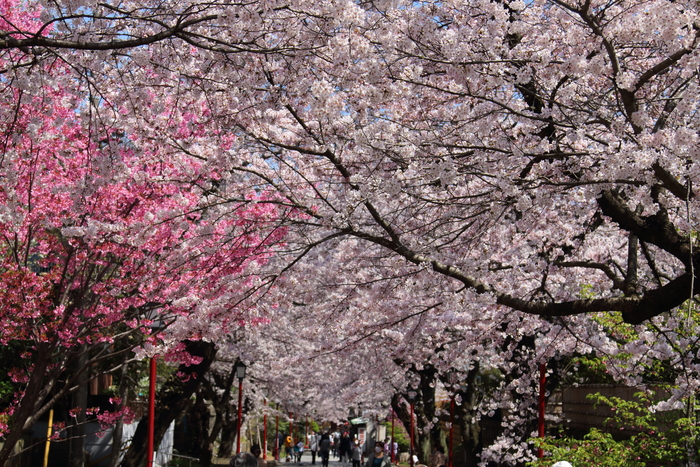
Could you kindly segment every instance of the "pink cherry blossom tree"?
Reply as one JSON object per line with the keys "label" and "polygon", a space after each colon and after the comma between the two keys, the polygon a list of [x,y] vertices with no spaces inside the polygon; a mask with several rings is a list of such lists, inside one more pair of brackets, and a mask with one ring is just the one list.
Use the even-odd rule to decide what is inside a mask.
{"label": "pink cherry blossom tree", "polygon": [[[226,333],[244,323],[263,319],[259,314],[249,312],[258,281],[256,269],[268,259],[271,245],[278,243],[286,231],[278,225],[281,212],[263,191],[221,182],[216,169],[182,152],[162,152],[140,133],[125,131],[103,116],[119,104],[97,95],[89,84],[80,84],[74,69],[58,56],[36,58],[43,54],[20,45],[6,49],[0,60],[5,73],[0,95],[2,144],[0,189],[0,274],[3,284],[1,343],[20,343],[24,348],[23,365],[11,371],[18,388],[14,401],[1,415],[4,446],[0,453],[0,465],[7,460],[17,441],[55,402],[79,390],[92,366],[139,348],[141,356],[157,352],[174,362],[190,363],[178,343],[188,339],[206,339],[214,333]],[[24,15],[29,6],[7,3],[2,12],[5,45],[29,36],[40,42],[50,36],[52,21],[42,22],[43,14]],[[203,129],[203,123],[183,110],[178,137],[194,139]],[[154,320],[170,328],[157,336],[148,330]]]}

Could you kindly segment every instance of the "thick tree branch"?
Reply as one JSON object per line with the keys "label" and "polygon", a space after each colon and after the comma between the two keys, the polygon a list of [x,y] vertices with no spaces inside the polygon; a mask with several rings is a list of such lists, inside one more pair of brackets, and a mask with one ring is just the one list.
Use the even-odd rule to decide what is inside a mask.
{"label": "thick tree branch", "polygon": [[[682,184],[667,170],[657,161],[652,166],[656,177],[666,189],[679,199],[684,200],[688,197],[688,186]],[[690,197],[691,199],[695,197],[695,193],[690,190]]]}
{"label": "thick tree branch", "polygon": [[673,223],[668,219],[668,214],[663,206],[659,207],[657,213],[649,216],[640,216],[628,207],[617,190],[605,190],[598,199],[598,204],[605,215],[609,217],[623,229],[633,233],[642,241],[653,244],[675,256],[688,268],[691,260],[690,244],[687,238],[679,234]]}
{"label": "thick tree branch", "polygon": [[0,39],[0,50],[5,49],[24,49],[38,47],[61,49],[86,50],[115,50],[131,48],[142,46],[154,43],[174,36],[185,31],[189,27],[201,23],[216,19],[218,15],[210,15],[199,18],[196,18],[181,22],[174,26],[155,34],[134,39],[116,40],[102,42],[90,41],[84,42],[59,39],[53,39],[49,37],[35,35],[21,39],[9,36],[6,32],[4,37]]}
{"label": "thick tree branch", "polygon": [[546,317],[565,316],[604,311],[621,311],[626,322],[637,324],[676,307],[690,297],[690,274],[684,274],[661,287],[646,292],[640,297],[614,297],[553,302],[536,301],[523,299],[501,292],[494,287],[471,276],[458,268],[419,254],[403,246],[397,245],[386,239],[357,232],[346,231],[347,233],[386,247],[401,255],[407,260],[417,265],[426,263],[430,265],[434,271],[457,280],[467,288],[474,290],[479,294],[489,294],[495,297],[497,303],[525,313]]}

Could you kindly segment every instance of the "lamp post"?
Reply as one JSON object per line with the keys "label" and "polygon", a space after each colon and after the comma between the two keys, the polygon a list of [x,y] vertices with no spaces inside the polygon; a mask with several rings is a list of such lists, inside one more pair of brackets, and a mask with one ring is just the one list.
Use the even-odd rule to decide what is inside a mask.
{"label": "lamp post", "polygon": [[[156,381],[157,375],[157,355],[153,355],[150,360],[149,369],[149,387],[147,441],[147,458],[146,467],[153,467],[154,463],[155,410]],[[152,312],[145,317],[153,321],[147,327],[151,329],[152,335],[157,335],[160,331],[166,327],[165,322]]]}
{"label": "lamp post", "polygon": [[277,403],[277,408],[275,420],[276,426],[275,442],[275,446],[274,459],[279,462],[280,458],[280,454],[279,423],[279,403]]}
{"label": "lamp post", "polygon": [[267,444],[267,399],[265,399],[264,402],[265,408],[263,420],[263,446],[262,448],[263,460],[266,460]]}
{"label": "lamp post", "polygon": [[449,450],[448,467],[453,467],[453,443],[454,435],[453,431],[454,423],[455,401],[455,393],[453,392],[450,399],[450,417],[449,440]]}
{"label": "lamp post", "polygon": [[391,461],[392,463],[396,462],[396,454],[394,449],[395,437],[395,414],[392,406],[391,413],[391,457]]}
{"label": "lamp post", "polygon": [[242,383],[245,376],[246,371],[247,367],[243,362],[239,361],[236,365],[236,375],[239,380],[238,408],[237,439],[237,443],[236,454],[240,453],[240,439],[242,420]]}
{"label": "lamp post", "polygon": [[416,391],[410,390],[408,393],[408,397],[410,404],[410,451],[409,455],[410,461],[410,466],[412,467],[414,466],[414,462],[413,458],[414,454],[414,404],[416,396]]}
{"label": "lamp post", "polygon": [[[541,363],[540,366],[539,397],[538,412],[538,434],[540,438],[544,438],[545,434],[545,416],[546,402],[545,398],[546,384],[546,367],[545,363]],[[542,458],[544,454],[543,449],[539,447],[537,457]]]}
{"label": "lamp post", "polygon": [[155,413],[155,394],[157,370],[157,357],[153,356],[150,360],[149,392],[148,417],[147,449],[147,467],[152,467],[154,462],[154,433],[155,419],[154,421]]}

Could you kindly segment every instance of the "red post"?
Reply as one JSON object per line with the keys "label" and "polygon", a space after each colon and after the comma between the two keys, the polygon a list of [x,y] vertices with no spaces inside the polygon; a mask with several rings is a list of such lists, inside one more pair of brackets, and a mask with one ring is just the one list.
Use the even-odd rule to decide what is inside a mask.
{"label": "red post", "polygon": [[307,446],[308,446],[308,429],[309,425],[308,416],[306,417],[305,430],[305,440],[304,445]]}
{"label": "red post", "polygon": [[414,413],[414,404],[411,400],[410,407],[410,455],[409,453],[410,459],[410,467],[414,467],[413,454],[414,456],[414,419],[413,421]]}
{"label": "red post", "polygon": [[240,449],[241,427],[242,425],[242,383],[243,379],[241,377],[239,380],[238,409],[237,428],[237,445],[236,452],[237,454],[241,452]]}
{"label": "red post", "polygon": [[[540,438],[544,438],[545,434],[545,400],[546,378],[546,366],[543,362],[541,365],[540,363],[539,400],[539,405],[538,409],[539,414],[538,421],[538,433]],[[542,458],[544,453],[541,447],[538,451],[538,458]]]}
{"label": "red post", "polygon": [[453,431],[454,421],[455,399],[455,394],[452,394],[451,399],[450,417],[449,442],[449,452],[448,463],[447,467],[453,467]]}
{"label": "red post", "polygon": [[280,455],[279,434],[279,402],[277,406],[276,421],[276,429],[275,442],[275,446],[276,452],[275,450],[274,457],[277,462],[278,461],[280,460]]}
{"label": "red post", "polygon": [[263,445],[262,450],[263,456],[263,460],[266,460],[267,444],[267,402],[268,401],[264,400],[264,404],[266,408],[264,414],[264,418],[263,422],[264,426],[263,431]]}
{"label": "red post", "polygon": [[157,356],[153,356],[150,361],[149,395],[148,416],[147,461],[147,467],[153,467],[154,450],[155,402],[155,392],[157,371],[156,370]]}

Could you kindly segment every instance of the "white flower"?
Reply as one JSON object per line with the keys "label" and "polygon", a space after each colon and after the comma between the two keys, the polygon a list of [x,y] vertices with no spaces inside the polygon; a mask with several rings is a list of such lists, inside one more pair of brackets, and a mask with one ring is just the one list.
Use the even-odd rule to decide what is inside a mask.
{"label": "white flower", "polygon": [[517,1],[512,1],[509,5],[510,8],[515,11],[521,11],[526,8],[525,7],[525,3],[521,0],[515,0]]}
{"label": "white flower", "polygon": [[61,232],[63,236],[68,237],[79,237],[85,235],[85,228],[83,227],[77,227],[71,226],[69,227],[65,227],[61,229]]}
{"label": "white flower", "polygon": [[634,91],[636,84],[636,79],[632,74],[628,72],[620,73],[616,78],[616,82],[619,87],[626,90],[630,91]]}

